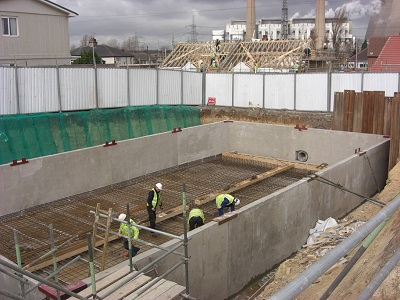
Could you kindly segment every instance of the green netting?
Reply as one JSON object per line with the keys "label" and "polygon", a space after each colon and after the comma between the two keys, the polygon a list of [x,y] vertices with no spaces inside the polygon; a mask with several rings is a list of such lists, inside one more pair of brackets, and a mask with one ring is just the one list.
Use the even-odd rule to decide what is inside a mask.
{"label": "green netting", "polygon": [[85,111],[65,113],[45,113],[26,115],[0,116],[0,164],[9,163],[13,160],[20,160],[25,157],[26,159],[59,153],[103,144],[107,141],[129,139],[169,131],[175,128],[182,128],[200,125],[200,112],[197,108],[185,106],[156,106],[131,107],[114,109]]}

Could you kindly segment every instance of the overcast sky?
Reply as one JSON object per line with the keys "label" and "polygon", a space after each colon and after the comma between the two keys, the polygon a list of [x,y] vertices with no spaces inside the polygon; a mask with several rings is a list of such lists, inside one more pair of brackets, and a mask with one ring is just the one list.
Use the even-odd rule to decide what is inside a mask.
{"label": "overcast sky", "polygon": [[[232,20],[246,20],[246,0],[111,0],[52,0],[56,3],[80,15],[70,18],[70,45],[79,46],[81,38],[86,34],[90,36],[94,35],[99,44],[106,44],[112,39],[116,39],[120,44],[132,36],[138,36],[141,45],[145,45],[152,49],[158,49],[166,46],[170,47],[172,40],[176,42],[187,42],[193,30],[193,18],[198,41],[207,41],[212,40],[212,30],[223,29]],[[331,0],[326,2],[326,17],[333,17],[335,10],[345,5],[353,24],[353,34],[358,38],[364,40],[370,15],[380,9],[380,0]],[[316,0],[288,0],[288,18],[315,17]],[[282,0],[256,0],[256,21],[262,18],[281,19]]]}

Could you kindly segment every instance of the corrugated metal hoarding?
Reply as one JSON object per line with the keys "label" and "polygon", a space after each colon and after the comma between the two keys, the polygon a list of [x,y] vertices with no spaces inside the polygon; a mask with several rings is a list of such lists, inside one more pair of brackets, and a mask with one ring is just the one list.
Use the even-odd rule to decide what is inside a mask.
{"label": "corrugated metal hoarding", "polygon": [[158,81],[159,94],[158,95],[158,104],[171,105],[177,105],[182,104],[182,79],[181,81],[183,75],[182,71],[160,69],[158,75],[159,76]]}
{"label": "corrugated metal hoarding", "polygon": [[18,68],[18,83],[19,103],[20,113],[56,112],[60,110],[58,98],[57,73],[57,69],[53,68]]}
{"label": "corrugated metal hoarding", "polygon": [[18,109],[16,89],[15,69],[10,67],[2,67],[0,70],[0,115],[14,114],[18,114]]}
{"label": "corrugated metal hoarding", "polygon": [[263,107],[263,74],[235,74],[234,77],[234,106],[237,107],[251,107],[249,108]]}
{"label": "corrugated metal hoarding", "polygon": [[400,73],[364,73],[364,82],[363,91],[385,91],[385,96],[389,97],[393,97],[395,92],[399,92],[399,84],[400,82],[399,77]]}
{"label": "corrugated metal hoarding", "polygon": [[184,72],[183,77],[183,104],[190,105],[202,105],[202,79],[203,73],[191,72]]}
{"label": "corrugated metal hoarding", "polygon": [[61,104],[61,111],[84,110],[92,109],[96,108],[95,76],[94,69],[88,68],[60,68],[59,71],[60,82]]}
{"label": "corrugated metal hoarding", "polygon": [[233,83],[232,74],[226,74],[208,73],[206,77],[206,90],[205,95],[206,105],[209,99],[215,99],[215,105],[220,106],[232,106],[232,101],[233,97],[232,92],[232,87]]}
{"label": "corrugated metal hoarding", "polygon": [[295,109],[305,111],[327,111],[328,101],[327,89],[328,77],[327,73],[305,73],[301,74],[296,74],[296,98]]}
{"label": "corrugated metal hoarding", "polygon": [[129,69],[129,92],[130,96],[129,102],[129,106],[153,105],[157,104],[157,75],[158,71],[155,69]]}
{"label": "corrugated metal hoarding", "polygon": [[267,74],[264,79],[265,83],[265,109],[285,109],[294,110],[294,74]]}
{"label": "corrugated metal hoarding", "polygon": [[113,69],[105,68],[107,69],[97,68],[98,88],[98,104],[99,108],[125,107],[129,105],[128,96],[128,74],[126,69]]}

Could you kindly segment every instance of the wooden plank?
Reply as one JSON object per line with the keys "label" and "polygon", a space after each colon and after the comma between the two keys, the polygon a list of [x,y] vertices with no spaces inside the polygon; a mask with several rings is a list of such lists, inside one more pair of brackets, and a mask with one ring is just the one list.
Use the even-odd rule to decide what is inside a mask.
{"label": "wooden plank", "polygon": [[385,101],[385,92],[383,91],[374,91],[374,101],[373,122],[373,133],[376,134],[383,134],[384,121]]}
{"label": "wooden plank", "polygon": [[[86,243],[86,245],[76,249],[74,249],[69,252],[63,254],[56,257],[56,261],[59,262],[66,259],[73,257],[87,251],[88,249],[87,242],[85,241],[79,241],[81,242],[77,243],[79,245],[85,243]],[[50,256],[50,259],[48,259],[27,269],[27,271],[32,272],[36,271],[53,264],[52,258]],[[110,242],[118,239],[121,237],[114,235],[113,235],[109,237],[108,242]],[[105,240],[100,240],[96,242],[96,247],[103,245],[104,241]]]}
{"label": "wooden plank", "polygon": [[[99,292],[121,279],[128,275],[130,271],[130,267],[128,264],[115,272],[114,272],[96,282],[96,291]],[[90,297],[92,294],[92,286],[90,285],[84,290],[78,293],[78,295],[85,297]]]}
{"label": "wooden plank", "polygon": [[334,103],[333,120],[332,129],[334,130],[338,130],[342,131],[343,129],[344,106],[344,94],[340,92],[335,92],[334,97]]}
{"label": "wooden plank", "polygon": [[391,125],[391,111],[392,107],[393,97],[385,97],[385,107],[384,118],[384,122],[383,135],[390,135]]}
{"label": "wooden plank", "polygon": [[361,133],[362,131],[362,121],[363,113],[362,115],[363,107],[363,94],[361,93],[357,93],[355,94],[354,105],[353,124],[353,132],[356,132]]}
{"label": "wooden plank", "polygon": [[[172,208],[161,212],[157,214],[157,222],[160,222],[169,219],[178,215],[182,214],[183,212],[182,206],[180,206],[178,207]],[[149,221],[150,220],[146,219],[139,222],[138,223],[139,225]],[[187,205],[186,207],[187,211],[189,208]]]}
{"label": "wooden plank", "polygon": [[[150,291],[141,295],[136,299],[141,300],[149,300],[160,299],[164,300],[172,298],[171,296],[166,296],[167,291],[178,285],[175,282],[167,281],[153,289],[149,290]],[[172,296],[174,297],[178,294],[176,294]]]}
{"label": "wooden plank", "polygon": [[215,199],[218,195],[223,193],[228,194],[237,191],[250,185],[254,184],[271,177],[288,170],[294,167],[294,164],[290,164],[282,166],[281,166],[274,169],[245,180],[235,184],[228,189],[226,190],[220,190],[204,196],[194,201],[196,205],[201,205],[209,202]]}
{"label": "wooden plank", "polygon": [[137,290],[150,281],[151,281],[151,277],[141,274],[133,280],[129,282],[108,296],[104,298],[101,296],[101,292],[99,295],[100,299],[114,300],[123,298],[127,295],[131,294]]}
{"label": "wooden plank", "polygon": [[391,121],[392,119],[391,128],[391,133],[390,135],[391,139],[390,144],[389,167],[389,172],[397,163],[397,162],[399,155],[400,130],[400,95],[398,94],[397,93],[393,100],[392,105],[392,110]]}
{"label": "wooden plank", "polygon": [[344,118],[343,122],[344,122],[343,126],[343,130],[351,132],[352,131],[353,123],[354,101],[355,97],[355,91],[353,90],[345,90],[344,93]]}
{"label": "wooden plank", "polygon": [[374,109],[373,92],[367,91],[364,92],[363,114],[363,128],[362,132],[365,133],[372,133],[373,129],[373,113]]}

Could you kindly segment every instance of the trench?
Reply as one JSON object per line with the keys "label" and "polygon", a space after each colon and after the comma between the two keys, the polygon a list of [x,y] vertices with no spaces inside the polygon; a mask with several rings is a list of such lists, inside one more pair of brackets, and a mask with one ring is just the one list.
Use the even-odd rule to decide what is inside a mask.
{"label": "trench", "polygon": [[[240,159],[228,159],[219,155],[196,161],[102,188],[62,199],[51,203],[37,206],[11,214],[0,217],[0,230],[4,233],[0,247],[0,254],[16,262],[15,246],[13,234],[14,229],[18,232],[23,266],[33,261],[50,250],[49,224],[53,224],[55,244],[59,245],[76,236],[75,240],[59,250],[57,255],[75,251],[86,244],[87,234],[92,232],[94,216],[90,211],[94,211],[98,202],[103,210],[111,208],[116,212],[124,212],[127,202],[134,211],[132,219],[136,222],[146,226],[147,210],[143,206],[146,202],[148,190],[152,188],[156,182],[162,182],[163,186],[162,196],[163,206],[165,210],[182,205],[182,183],[186,185],[186,198],[189,209],[193,208],[195,200],[214,191],[222,190],[234,184],[276,168],[276,164],[261,162],[251,162]],[[243,188],[232,194],[241,200],[241,206],[246,205],[293,183],[312,173],[310,169],[294,168]],[[79,261],[64,269],[58,276],[61,284],[65,285],[89,277],[88,254],[83,252]],[[128,259],[122,255],[125,253],[120,239],[109,243],[106,261],[106,270]],[[183,217],[180,215],[158,223],[156,229],[177,235],[183,234]],[[218,215],[214,200],[200,206],[205,215],[206,223],[211,221]],[[164,236],[152,237],[148,231],[142,230],[139,239],[160,245],[171,239]],[[45,277],[53,272],[53,266],[49,265],[34,271],[40,276]],[[136,245],[141,248],[140,253],[150,249],[148,245]],[[118,231],[118,222],[113,222],[111,230]],[[71,258],[58,263],[59,268],[69,262]],[[95,263],[100,260],[100,254],[95,251]]]}

